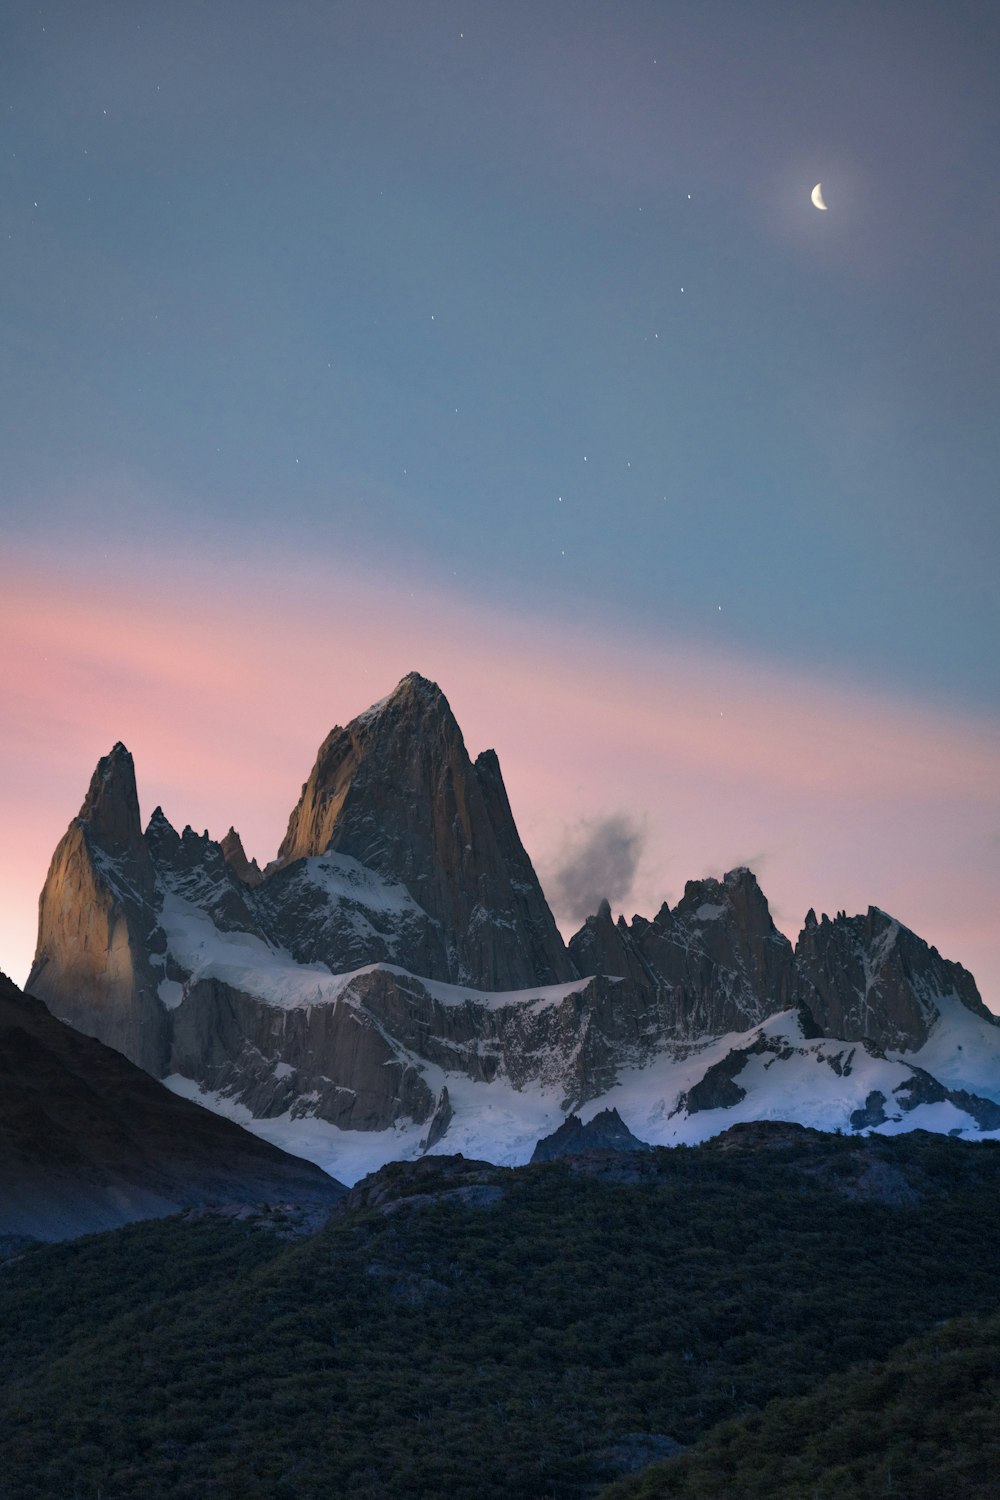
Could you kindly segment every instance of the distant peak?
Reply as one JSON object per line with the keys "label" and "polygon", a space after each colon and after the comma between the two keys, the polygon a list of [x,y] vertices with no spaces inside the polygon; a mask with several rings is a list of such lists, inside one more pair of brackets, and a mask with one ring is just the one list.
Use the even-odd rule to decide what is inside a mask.
{"label": "distant peak", "polygon": [[262,876],[256,861],[247,858],[241,838],[235,827],[231,826],[228,832],[221,841],[219,846],[226,864],[241,881],[254,886],[261,883]]}
{"label": "distant peak", "polygon": [[374,725],[388,715],[394,715],[411,708],[422,714],[430,710],[443,710],[450,714],[450,708],[443,693],[438,685],[416,672],[411,672],[404,676],[390,694],[377,701],[351,721],[356,725]]}
{"label": "distant peak", "polygon": [[442,696],[439,686],[434,682],[415,671],[411,671],[400,680],[392,696],[399,694],[405,691],[422,694]]}
{"label": "distant peak", "polygon": [[448,706],[444,695],[438,684],[412,671],[402,678],[388,698],[384,701],[387,706],[403,702],[414,702],[422,706]]}
{"label": "distant peak", "polygon": [[80,810],[79,819],[88,825],[92,834],[100,844],[116,852],[136,844],[141,837],[141,832],[134,766],[131,754],[121,742],[116,742],[109,754],[99,760]]}

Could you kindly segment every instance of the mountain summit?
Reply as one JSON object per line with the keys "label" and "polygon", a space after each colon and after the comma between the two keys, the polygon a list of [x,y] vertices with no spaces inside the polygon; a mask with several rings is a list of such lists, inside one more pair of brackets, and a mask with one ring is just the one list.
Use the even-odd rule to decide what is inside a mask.
{"label": "mountain summit", "polygon": [[179,834],[158,807],[142,833],[132,759],[120,743],[99,763],[81,810],[57,848],[40,901],[38,949],[28,986],[59,1018],[116,1048],[148,1071],[347,1180],[396,1157],[444,1149],[516,1164],[573,1111],[586,1123],[599,1104],[616,1110],[639,1139],[657,1144],[702,1140],[741,1120],[784,1118],[827,1129],[927,1129],[1000,1133],[1000,1025],[982,1003],[971,975],[874,906],[866,916],[809,917],[795,947],[775,927],[756,877],[746,868],[688,883],[677,906],[616,922],[606,901],[565,946],[514,823],[496,754],[487,749],[473,763],[446,698],[435,684],[413,672],[392,693],[323,741],[275,860],[261,873],[232,827],[220,843],[186,826]]}
{"label": "mountain summit", "polygon": [[567,981],[574,972],[531,863],[518,836],[495,753],[486,750],[473,765],[448,701],[437,685],[413,672],[384,700],[325,738],[279,849],[278,866],[333,853],[353,859],[384,879],[401,884],[436,926],[443,952],[432,976],[485,989],[509,989]]}

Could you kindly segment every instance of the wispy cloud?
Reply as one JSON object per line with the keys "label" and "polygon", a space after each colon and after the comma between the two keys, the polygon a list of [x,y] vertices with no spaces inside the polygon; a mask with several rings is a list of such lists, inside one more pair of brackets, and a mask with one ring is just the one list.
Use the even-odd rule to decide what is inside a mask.
{"label": "wispy cloud", "polygon": [[645,832],[634,819],[625,814],[617,813],[594,820],[582,820],[569,837],[561,859],[548,881],[549,896],[559,913],[578,925],[596,911],[602,899],[617,906],[627,899],[633,888],[645,839]]}

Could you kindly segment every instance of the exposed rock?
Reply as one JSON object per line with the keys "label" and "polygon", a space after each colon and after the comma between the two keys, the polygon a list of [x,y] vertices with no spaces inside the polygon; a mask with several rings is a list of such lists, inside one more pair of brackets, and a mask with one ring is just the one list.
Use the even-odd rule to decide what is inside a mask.
{"label": "exposed rock", "polygon": [[327,737],[292,816],[278,855],[281,864],[333,851],[348,855],[387,880],[402,882],[415,902],[441,928],[445,969],[427,975],[496,991],[571,980],[573,968],[513,821],[495,754],[486,751],[473,767],[448,702],[437,686],[414,673],[404,678],[390,697]]}
{"label": "exposed rock", "polygon": [[713,879],[687,882],[684,896],[673,911],[665,903],[651,921],[637,915],[629,926],[622,917],[614,924],[607,902],[569,942],[570,954],[581,973],[622,974],[637,991],[655,999],[670,1035],[685,1037],[743,1031],[792,1004],[795,987],[791,944],[775,928],[765,899],[751,871],[741,868],[729,871],[721,882]]}
{"label": "exposed rock", "polygon": [[913,1051],[924,1044],[945,1000],[953,998],[979,1017],[995,1023],[997,1019],[984,1005],[971,975],[961,965],[942,959],[936,950],[878,908],[870,906],[866,915],[850,917],[840,912],[833,922],[825,913],[819,923],[811,911],[796,944],[797,997],[810,1011],[826,1035],[852,1040],[866,1039],[885,1048]]}
{"label": "exposed rock", "polygon": [[797,1123],[782,1120],[739,1121],[703,1144],[700,1149],[712,1152],[775,1150],[787,1150],[791,1148],[798,1151],[810,1143],[814,1145],[827,1144],[823,1133]]}
{"label": "exposed rock", "polygon": [[501,1201],[511,1170],[456,1156],[424,1156],[413,1162],[395,1162],[364,1178],[344,1197],[339,1211],[345,1213],[360,1210],[375,1211],[388,1216],[402,1208],[422,1209],[442,1201],[463,1204],[470,1207],[487,1207]]}
{"label": "exposed rock", "polygon": [[779,1058],[786,1058],[792,1055],[792,1049],[780,1040],[761,1034],[747,1047],[731,1049],[726,1057],[709,1067],[701,1079],[686,1092],[678,1103],[677,1109],[685,1108],[690,1115],[701,1111],[734,1107],[744,1099],[747,1091],[734,1081],[742,1071],[751,1057],[770,1053]]}
{"label": "exposed rock", "polygon": [[422,1143],[422,1150],[431,1151],[445,1135],[454,1113],[450,1100],[447,1087],[442,1087],[430,1124],[427,1135]]}
{"label": "exposed rock", "polygon": [[221,841],[219,846],[226,863],[237,877],[245,884],[254,887],[261,885],[263,877],[256,860],[248,861],[240,836],[232,825],[228,832]]}
{"label": "exposed rock", "polygon": [[635,1136],[627,1127],[616,1109],[606,1109],[597,1113],[585,1125],[577,1114],[570,1114],[556,1130],[536,1143],[531,1159],[532,1163],[549,1161],[590,1151],[647,1151],[651,1148]]}
{"label": "exposed rock", "polygon": [[165,1072],[169,1047],[169,1023],[159,999],[151,955],[163,946],[157,934],[155,869],[142,838],[133,762],[127,750],[119,743],[99,762],[80,811],[55,851],[40,899],[38,941],[27,988],[45,1002],[53,1013],[88,1034],[97,1036],[155,1075]]}
{"label": "exposed rock", "polygon": [[964,1090],[949,1090],[930,1074],[922,1069],[912,1066],[910,1077],[894,1089],[894,1096],[903,1111],[908,1112],[923,1104],[948,1102],[971,1116],[982,1131],[1000,1129],[1000,1104]]}
{"label": "exposed rock", "polygon": [[117,1052],[57,1021],[40,1001],[23,995],[5,976],[0,976],[0,1232],[58,1239],[176,1212],[187,1206],[294,1201],[304,1210],[327,1210],[344,1195],[344,1189],[320,1169],[249,1134],[231,1122],[173,1094]]}
{"label": "exposed rock", "polygon": [[852,1112],[850,1116],[851,1127],[856,1130],[861,1130],[878,1126],[885,1123],[888,1118],[885,1111],[886,1097],[881,1091],[873,1090],[868,1095],[864,1106]]}

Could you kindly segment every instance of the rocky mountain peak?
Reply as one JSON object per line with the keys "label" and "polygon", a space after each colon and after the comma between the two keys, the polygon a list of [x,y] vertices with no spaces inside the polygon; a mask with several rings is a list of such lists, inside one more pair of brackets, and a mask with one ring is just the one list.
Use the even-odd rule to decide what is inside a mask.
{"label": "rocky mountain peak", "polygon": [[109,753],[98,761],[78,816],[79,821],[86,825],[91,838],[108,853],[118,854],[137,849],[141,844],[142,834],[134,766],[131,754],[121,742],[117,742]]}
{"label": "rocky mountain peak", "polygon": [[983,1019],[996,1020],[982,1002],[973,977],[961,965],[942,959],[938,951],[880,908],[870,905],[866,913],[849,917],[841,910],[833,921],[824,913],[819,923],[808,919],[796,943],[797,999],[809,1011],[825,1034],[853,1040],[867,1039],[882,1047],[910,1050],[923,1046],[944,1004],[954,1000]]}
{"label": "rocky mountain peak", "polygon": [[409,673],[388,696],[343,727],[335,727],[321,745],[279,851],[277,870],[301,859],[335,853],[352,858],[384,879],[400,883],[440,930],[448,971],[433,976],[499,989],[569,980],[573,969],[530,862],[518,836],[495,753],[485,751],[473,766],[451,707],[438,686],[416,673]]}
{"label": "rocky mountain peak", "polygon": [[226,864],[243,883],[253,887],[260,885],[263,877],[256,860],[248,860],[240,836],[232,825],[229,830],[221,841],[219,846]]}

